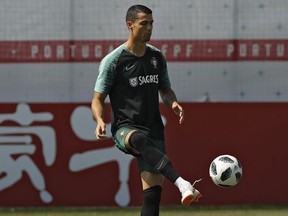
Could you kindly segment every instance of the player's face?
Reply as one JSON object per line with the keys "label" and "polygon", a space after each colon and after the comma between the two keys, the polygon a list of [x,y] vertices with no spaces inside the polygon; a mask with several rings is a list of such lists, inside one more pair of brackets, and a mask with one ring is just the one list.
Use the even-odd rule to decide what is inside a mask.
{"label": "player's face", "polygon": [[151,35],[152,35],[153,25],[154,20],[153,19],[152,14],[138,13],[137,16],[138,18],[131,24],[133,35],[136,40],[140,42],[146,42],[150,41]]}

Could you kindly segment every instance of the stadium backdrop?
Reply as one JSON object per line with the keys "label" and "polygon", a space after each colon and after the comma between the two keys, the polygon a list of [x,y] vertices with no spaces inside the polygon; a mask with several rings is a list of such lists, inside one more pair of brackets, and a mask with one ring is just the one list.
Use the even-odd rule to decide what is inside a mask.
{"label": "stadium backdrop", "polygon": [[[153,9],[155,22],[152,44],[158,47],[165,54],[173,87],[185,109],[186,119],[183,125],[177,126],[177,117],[161,103],[162,115],[166,128],[168,154],[181,174],[192,181],[203,177],[202,182],[197,185],[205,197],[199,205],[262,204],[287,204],[288,183],[285,167],[287,163],[288,83],[287,61],[288,57],[288,17],[287,12],[288,4],[287,0],[254,0],[230,1],[188,0],[177,2],[171,0],[151,1],[142,2]],[[123,1],[28,0],[0,1],[0,185],[0,206],[132,206],[141,204],[141,188],[135,160],[131,157],[121,154],[113,145],[112,140],[96,142],[94,132],[95,126],[89,108],[100,59],[128,37],[124,19],[127,8],[136,1]],[[217,188],[209,179],[208,170],[211,161],[218,155],[228,153],[238,157],[243,166],[243,179],[236,187],[228,189]],[[172,184],[165,182],[162,202],[165,206],[179,204],[179,193]],[[109,130],[110,120],[108,111],[107,120]],[[107,100],[107,110],[111,109]]]}

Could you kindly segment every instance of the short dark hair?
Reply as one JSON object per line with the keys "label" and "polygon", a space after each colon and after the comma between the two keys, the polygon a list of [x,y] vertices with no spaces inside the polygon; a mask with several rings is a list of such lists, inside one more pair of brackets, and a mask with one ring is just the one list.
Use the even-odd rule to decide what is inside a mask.
{"label": "short dark hair", "polygon": [[137,17],[137,13],[142,13],[140,12],[147,14],[152,14],[152,10],[149,8],[143,5],[135,5],[131,6],[127,11],[126,16],[126,22],[129,21],[133,22],[135,21]]}

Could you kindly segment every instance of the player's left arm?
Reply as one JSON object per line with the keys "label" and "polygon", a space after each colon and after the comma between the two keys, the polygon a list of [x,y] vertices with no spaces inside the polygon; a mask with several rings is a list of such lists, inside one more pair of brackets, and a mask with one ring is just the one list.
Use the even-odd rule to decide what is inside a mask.
{"label": "player's left arm", "polygon": [[179,122],[181,125],[184,120],[184,111],[183,107],[179,105],[175,92],[172,90],[171,85],[171,84],[168,73],[166,60],[161,52],[160,57],[161,55],[160,59],[162,60],[162,70],[160,76],[159,88],[159,92],[163,102],[169,107],[171,107],[175,114],[177,114],[179,117]]}
{"label": "player's left arm", "polygon": [[179,118],[179,122],[181,125],[184,120],[184,110],[182,106],[178,103],[177,98],[174,91],[170,88],[172,87],[168,87],[164,89],[160,89],[159,92],[163,102],[169,107],[171,107],[174,112],[174,113],[178,115],[180,119]]}

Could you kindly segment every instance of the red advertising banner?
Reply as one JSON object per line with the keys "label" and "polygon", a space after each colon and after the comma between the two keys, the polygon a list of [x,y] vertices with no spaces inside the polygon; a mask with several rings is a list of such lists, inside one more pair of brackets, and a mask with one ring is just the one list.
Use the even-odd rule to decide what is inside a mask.
{"label": "red advertising banner", "polygon": [[[248,39],[206,40],[154,40],[150,43],[161,50],[166,57],[167,61],[174,62],[209,61],[288,61],[288,39]],[[43,41],[0,41],[0,62],[16,63],[25,62],[33,62],[37,63],[42,62],[100,62],[103,57],[115,48],[124,42],[119,40],[55,40]]]}
{"label": "red advertising banner", "polygon": [[[142,195],[140,181],[136,163],[134,158],[124,154],[114,147],[112,140],[99,142],[95,140],[95,125],[90,112],[89,104],[65,104],[1,104],[0,109],[0,206],[129,206],[141,205]],[[184,103],[186,118],[184,124],[179,126],[177,116],[168,108],[161,104],[161,111],[166,127],[166,139],[168,155],[176,168],[184,178],[193,181],[200,178],[204,179],[196,185],[203,195],[200,205],[255,204],[287,204],[288,183],[284,165],[287,164],[287,143],[288,103],[251,103],[247,104],[219,103]],[[208,169],[212,159],[221,154],[230,154],[236,156],[243,164],[243,178],[239,184],[232,188],[225,189],[215,186],[209,178]],[[162,199],[162,205],[180,205],[180,194],[174,185],[166,181],[164,187]],[[111,125],[107,117],[107,130]],[[109,113],[109,104],[107,108]]]}

